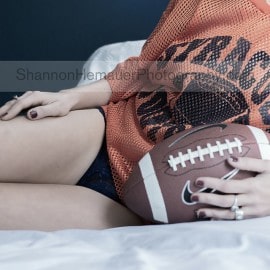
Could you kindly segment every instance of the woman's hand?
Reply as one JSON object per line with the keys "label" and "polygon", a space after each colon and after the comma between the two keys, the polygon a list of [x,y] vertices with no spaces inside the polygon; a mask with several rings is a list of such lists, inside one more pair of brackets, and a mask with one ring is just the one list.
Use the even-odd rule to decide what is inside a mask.
{"label": "woman's hand", "polygon": [[9,101],[0,108],[0,116],[2,120],[8,120],[12,119],[18,115],[21,111],[29,109],[26,114],[29,120],[35,120],[51,116],[62,116],[67,115],[74,105],[76,101],[72,92],[64,92],[66,91],[56,93],[35,91],[28,91],[19,97],[15,96],[14,99]]}
{"label": "woman's hand", "polygon": [[95,108],[101,106],[108,104],[112,93],[110,85],[104,78],[100,80],[92,83],[61,91],[56,93],[35,91],[28,91],[19,97],[15,97],[0,108],[0,118],[3,120],[11,120],[24,110],[29,109],[27,112],[27,117],[31,120],[35,120],[50,116],[63,116],[68,114],[71,110],[75,110]]}
{"label": "woman's hand", "polygon": [[202,177],[196,180],[197,186],[201,188],[204,187],[210,188],[226,194],[220,195],[212,193],[194,193],[192,196],[192,200],[197,202],[211,205],[211,208],[202,208],[197,211],[197,215],[199,219],[209,218],[216,219],[222,219],[231,220],[236,219],[236,213],[230,209],[235,201],[235,194],[237,197],[237,203],[243,214],[244,219],[267,216],[270,215],[270,160],[263,160],[244,157],[239,158],[232,158],[228,160],[230,165],[241,170],[245,170],[259,173],[254,177],[241,180],[236,180],[224,181],[219,179],[207,177]]}

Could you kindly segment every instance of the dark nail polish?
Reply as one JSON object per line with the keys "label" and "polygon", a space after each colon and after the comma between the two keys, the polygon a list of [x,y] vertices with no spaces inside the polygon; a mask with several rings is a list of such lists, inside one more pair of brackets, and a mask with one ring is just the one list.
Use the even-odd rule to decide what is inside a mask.
{"label": "dark nail polish", "polygon": [[31,118],[36,118],[38,115],[36,111],[31,111],[30,114]]}
{"label": "dark nail polish", "polygon": [[196,186],[199,187],[204,187],[204,182],[201,180],[197,180],[196,182]]}
{"label": "dark nail polish", "polygon": [[203,211],[199,211],[201,212],[197,212],[197,218],[199,219],[203,219],[207,218],[206,213]]}
{"label": "dark nail polish", "polygon": [[193,195],[191,198],[191,201],[194,202],[198,202],[199,201],[199,197],[197,195]]}
{"label": "dark nail polish", "polygon": [[231,155],[230,157],[233,162],[238,162],[238,157]]}

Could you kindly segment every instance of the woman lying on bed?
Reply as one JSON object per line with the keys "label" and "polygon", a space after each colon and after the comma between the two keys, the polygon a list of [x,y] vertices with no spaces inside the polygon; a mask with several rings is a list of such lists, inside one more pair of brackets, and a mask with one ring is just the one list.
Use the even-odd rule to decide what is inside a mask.
{"label": "woman lying on bed", "polygon": [[[268,34],[270,27],[270,7],[267,0],[212,0],[171,0],[158,25],[145,44],[139,57],[133,57],[120,64],[102,80],[92,84],[54,93],[31,91],[13,99],[0,108],[1,122],[0,135],[2,139],[0,162],[0,229],[27,229],[50,230],[69,228],[106,228],[110,227],[142,224],[141,220],[121,204],[123,186],[137,161],[156,144],[175,133],[200,124],[216,122],[231,122],[251,125],[270,131],[270,117],[269,113],[270,101],[270,38]],[[219,190],[226,195],[220,195],[203,193],[193,194],[193,200],[206,203],[213,207],[198,210],[198,218],[208,218],[234,220],[236,215],[230,208],[237,193],[238,205],[242,207],[242,218],[252,218],[270,215],[270,161],[247,158],[235,158],[228,160],[230,165],[236,168],[258,172],[257,176],[252,179],[225,182],[206,177],[197,179],[197,185]],[[195,88],[186,106],[180,105],[179,99],[194,83],[197,79],[210,90],[220,86],[220,82],[233,87],[241,101],[229,97],[230,91],[225,92],[226,97],[217,101],[211,98],[211,90],[204,94],[204,103]],[[26,117],[17,115],[24,109],[28,109]],[[198,107],[189,105],[194,103],[207,105]],[[162,71],[163,76],[154,76]]]}

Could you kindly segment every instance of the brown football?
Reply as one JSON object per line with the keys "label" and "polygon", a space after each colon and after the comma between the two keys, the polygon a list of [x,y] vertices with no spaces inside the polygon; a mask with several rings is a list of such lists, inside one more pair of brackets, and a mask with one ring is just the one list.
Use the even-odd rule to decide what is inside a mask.
{"label": "brown football", "polygon": [[250,157],[264,159],[270,159],[270,135],[262,130],[252,126],[236,124],[210,124],[196,127],[176,134],[158,144],[140,160],[127,181],[124,187],[124,194],[123,199],[126,206],[138,215],[148,221],[156,223],[175,223],[195,221],[196,217],[195,211],[205,206],[191,201],[191,195],[195,192],[215,192],[217,191],[204,188],[200,189],[196,187],[195,182],[198,177],[206,176],[218,178],[222,181],[228,181],[234,179],[243,179],[254,175],[254,173],[247,171],[240,171],[230,166],[227,160],[231,155],[241,157]]}

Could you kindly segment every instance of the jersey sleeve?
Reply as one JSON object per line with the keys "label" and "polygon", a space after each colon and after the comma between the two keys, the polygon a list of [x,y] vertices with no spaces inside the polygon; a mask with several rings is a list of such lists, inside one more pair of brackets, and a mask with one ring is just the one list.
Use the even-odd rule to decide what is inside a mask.
{"label": "jersey sleeve", "polygon": [[107,74],[105,78],[108,82],[111,88],[112,92],[111,98],[110,102],[117,102],[126,99],[135,94],[139,91],[143,89],[151,89],[151,84],[148,78],[148,69],[152,61],[155,61],[163,49],[162,44],[155,42],[156,38],[160,39],[160,31],[165,23],[169,15],[175,7],[177,0],[171,0],[168,5],[166,9],[163,13],[161,18],[154,30],[145,43],[139,56],[135,57],[130,57],[125,62],[119,63],[113,71]]}

